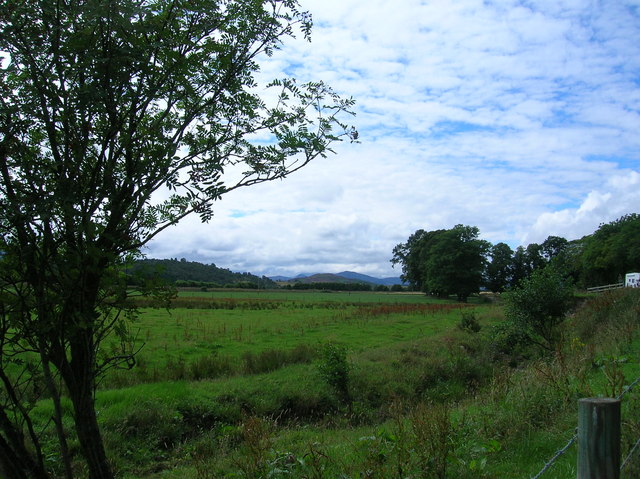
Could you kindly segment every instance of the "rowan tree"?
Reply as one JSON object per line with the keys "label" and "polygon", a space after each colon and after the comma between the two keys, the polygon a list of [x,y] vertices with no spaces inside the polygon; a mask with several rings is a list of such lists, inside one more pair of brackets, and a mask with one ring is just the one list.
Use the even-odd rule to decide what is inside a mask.
{"label": "rowan tree", "polygon": [[[308,40],[312,21],[295,0],[3,0],[0,9],[0,52],[5,58],[0,69],[0,251],[0,388],[0,475],[9,479],[48,478],[40,436],[30,417],[30,406],[41,397],[50,397],[54,404],[56,429],[66,478],[74,476],[60,402],[63,391],[72,403],[74,429],[91,479],[113,478],[101,437],[94,404],[97,380],[109,367],[130,366],[134,360],[126,320],[133,314],[119,267],[160,232],[191,213],[210,221],[215,200],[233,189],[282,178],[330,152],[332,142],[358,135],[343,123],[344,114],[350,114],[353,100],[341,98],[322,82],[299,84],[293,79],[276,79],[268,85],[258,84],[259,62],[274,53],[285,39],[299,32]],[[100,345],[115,334],[121,339],[121,349],[107,353]]]}

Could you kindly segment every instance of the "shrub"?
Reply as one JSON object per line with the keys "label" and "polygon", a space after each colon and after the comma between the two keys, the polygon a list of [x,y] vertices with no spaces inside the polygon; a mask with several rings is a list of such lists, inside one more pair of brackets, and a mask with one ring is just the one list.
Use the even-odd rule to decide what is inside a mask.
{"label": "shrub", "polygon": [[339,398],[342,403],[351,407],[352,400],[350,392],[350,374],[351,366],[347,359],[347,348],[343,345],[333,342],[328,342],[322,350],[322,355],[319,370],[321,375],[324,380],[333,390]]}
{"label": "shrub", "polygon": [[517,330],[523,333],[529,342],[537,345],[546,350],[553,351],[557,340],[557,327],[564,319],[566,314],[573,305],[573,285],[551,266],[543,269],[536,269],[529,278],[522,281],[518,287],[505,295],[506,301],[505,309],[507,318]]}
{"label": "shrub", "polygon": [[462,311],[462,316],[461,320],[458,324],[458,328],[464,331],[471,333],[476,333],[481,330],[481,326],[478,321],[476,316],[475,311]]}
{"label": "shrub", "polygon": [[527,335],[519,328],[509,321],[503,321],[491,329],[491,339],[490,352],[494,360],[508,360],[510,366],[514,367],[529,356],[530,343]]}

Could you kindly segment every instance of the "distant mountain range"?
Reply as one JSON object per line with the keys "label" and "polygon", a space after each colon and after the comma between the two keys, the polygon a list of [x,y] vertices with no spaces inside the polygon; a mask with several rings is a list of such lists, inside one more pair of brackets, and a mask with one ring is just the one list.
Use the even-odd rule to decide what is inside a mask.
{"label": "distant mountain range", "polygon": [[141,259],[128,268],[128,274],[135,273],[141,277],[160,277],[169,282],[184,281],[211,283],[226,285],[250,283],[262,288],[277,287],[275,282],[284,283],[293,283],[297,282],[306,284],[311,283],[354,283],[390,286],[403,284],[399,277],[378,278],[362,274],[347,271],[336,274],[323,273],[301,274],[295,277],[276,276],[270,277],[261,277],[248,273],[236,273],[224,268],[220,268],[213,264],[207,265],[182,259]]}
{"label": "distant mountain range", "polygon": [[272,276],[268,278],[274,281],[294,283],[294,282],[307,283],[365,283],[369,284],[390,286],[403,284],[399,277],[376,278],[371,276],[353,272],[347,271],[336,274],[324,273],[305,274],[301,274],[294,277],[278,276]]}

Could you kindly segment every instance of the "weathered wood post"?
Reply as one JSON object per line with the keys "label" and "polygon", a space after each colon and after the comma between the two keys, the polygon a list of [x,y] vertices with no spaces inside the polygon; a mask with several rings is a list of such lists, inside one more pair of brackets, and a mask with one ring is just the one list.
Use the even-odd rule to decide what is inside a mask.
{"label": "weathered wood post", "polygon": [[620,448],[621,426],[620,400],[611,398],[587,398],[579,400],[578,423],[578,466],[577,479],[619,479],[620,473]]}

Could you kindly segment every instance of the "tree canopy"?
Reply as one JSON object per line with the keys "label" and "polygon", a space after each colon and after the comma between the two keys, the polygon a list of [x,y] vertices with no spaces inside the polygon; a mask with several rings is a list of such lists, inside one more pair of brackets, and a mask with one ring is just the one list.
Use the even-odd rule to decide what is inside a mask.
{"label": "tree canopy", "polygon": [[402,279],[417,288],[428,293],[443,296],[454,294],[462,301],[466,301],[469,295],[478,292],[482,283],[487,253],[490,246],[488,242],[478,239],[479,231],[477,227],[457,225],[453,229],[427,232],[420,230],[411,235],[407,243],[397,245],[394,249],[393,264],[402,264]]}
{"label": "tree canopy", "polygon": [[487,265],[486,272],[486,285],[492,292],[501,292],[508,288],[511,283],[513,276],[513,250],[505,243],[498,243],[491,246],[489,253],[490,261]]}
{"label": "tree canopy", "polygon": [[[74,475],[59,401],[63,390],[71,401],[76,436],[91,479],[114,477],[103,448],[94,405],[97,378],[111,367],[129,367],[133,362],[126,321],[133,312],[128,305],[126,283],[120,268],[158,233],[188,215],[196,214],[206,221],[212,218],[215,199],[235,189],[285,177],[317,158],[329,154],[333,142],[358,135],[341,119],[350,113],[354,100],[341,98],[322,82],[297,83],[294,79],[276,79],[267,85],[258,84],[259,62],[275,52],[283,40],[299,32],[308,40],[312,24],[310,15],[300,9],[297,0],[111,0],[70,0],[62,3],[45,0],[6,0],[0,10],[0,51],[11,57],[0,70],[0,249],[5,253],[0,264],[0,386],[0,472],[9,479],[48,477],[39,431],[30,426],[29,408],[43,393],[52,398],[55,408],[55,424],[67,479]],[[99,344],[113,333],[120,337],[121,350],[107,355]]]}
{"label": "tree canopy", "polygon": [[634,213],[622,217],[615,221],[605,224],[601,224],[593,234],[584,238],[582,242],[583,247],[579,267],[579,277],[583,283],[590,286],[614,283],[622,281],[626,273],[640,271],[640,215]]}
{"label": "tree canopy", "polygon": [[425,280],[425,276],[424,265],[426,261],[426,253],[428,250],[428,245],[435,236],[446,230],[438,230],[428,232],[420,229],[409,236],[406,243],[401,243],[395,246],[393,250],[392,265],[401,264],[402,270],[401,278],[403,282],[409,283],[410,287],[417,290],[421,290]]}
{"label": "tree canopy", "polygon": [[519,246],[514,250],[505,243],[492,244],[478,239],[479,228],[458,225],[451,229],[427,231],[420,229],[410,235],[406,242],[395,245],[391,262],[402,266],[402,279],[414,289],[437,295],[457,294],[461,300],[476,292],[481,285],[497,293],[516,288],[538,271],[551,267],[566,279],[570,278],[572,283],[584,287],[603,285],[622,281],[626,273],[640,271],[640,215],[633,213],[601,226],[591,235],[573,241],[557,236],[549,236],[541,243],[531,243],[526,246]]}

